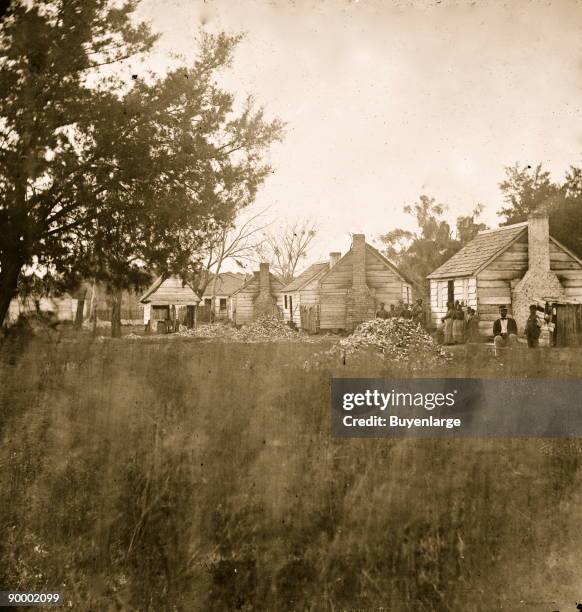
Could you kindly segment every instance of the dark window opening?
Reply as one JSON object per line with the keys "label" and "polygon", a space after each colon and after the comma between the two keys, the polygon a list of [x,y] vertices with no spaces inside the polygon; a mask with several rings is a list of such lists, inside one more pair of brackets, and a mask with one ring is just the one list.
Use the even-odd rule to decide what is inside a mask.
{"label": "dark window opening", "polygon": [[220,311],[222,312],[226,311],[227,307],[227,302],[226,298],[220,298],[219,307]]}
{"label": "dark window opening", "polygon": [[286,310],[288,307],[288,297],[286,294],[284,297],[284,306]]}

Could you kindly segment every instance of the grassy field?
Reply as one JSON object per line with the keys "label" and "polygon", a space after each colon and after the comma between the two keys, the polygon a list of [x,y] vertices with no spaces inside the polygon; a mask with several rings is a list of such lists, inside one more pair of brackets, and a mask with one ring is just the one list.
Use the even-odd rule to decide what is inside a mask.
{"label": "grassy field", "polygon": [[[322,611],[373,610],[416,611],[573,610],[582,597],[582,521],[582,442],[562,440],[332,440],[329,434],[329,375],[396,374],[338,365],[335,371],[300,367],[319,345],[296,344],[231,344],[155,340],[91,342],[82,337],[57,343],[32,339],[25,347],[6,342],[0,349],[0,586],[17,590],[62,590],[74,611],[145,610],[221,611],[225,610]],[[454,371],[456,376],[581,376],[582,357],[575,352],[530,353],[500,366],[481,346],[456,351]],[[449,376],[453,370],[427,374]]]}

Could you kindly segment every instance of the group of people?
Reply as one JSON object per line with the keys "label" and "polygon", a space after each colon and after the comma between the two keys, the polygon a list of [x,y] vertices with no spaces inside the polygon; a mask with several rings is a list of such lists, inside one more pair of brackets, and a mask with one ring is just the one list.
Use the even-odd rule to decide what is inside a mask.
{"label": "group of people", "polygon": [[[479,337],[479,318],[474,309],[470,308],[465,312],[459,301],[453,303],[449,303],[447,313],[443,319],[444,327],[444,344],[458,344],[467,341],[477,341]],[[496,350],[510,347],[518,343],[518,333],[516,320],[508,315],[508,306],[502,305],[499,310],[500,314],[499,318],[494,321],[493,328],[494,345]],[[538,308],[535,304],[529,307],[530,313],[526,322],[525,331],[528,345],[531,349],[538,347],[541,333],[541,323],[538,317]]]}
{"label": "group of people", "polygon": [[443,319],[443,343],[447,345],[478,341],[478,330],[479,318],[475,310],[469,307],[465,310],[459,300],[447,303],[447,311]]}
{"label": "group of people", "polygon": [[[507,348],[517,344],[518,340],[517,335],[518,331],[516,322],[513,318],[508,316],[508,310],[506,306],[500,306],[500,317],[494,322],[493,329],[494,343],[496,350],[502,348]],[[525,334],[529,348],[537,348],[539,345],[539,339],[541,335],[541,323],[538,317],[538,309],[537,305],[533,304],[529,308],[529,315],[525,327]]]}
{"label": "group of people", "polygon": [[376,312],[376,318],[388,319],[393,318],[397,318],[410,319],[423,326],[425,326],[425,313],[423,303],[423,301],[420,297],[411,308],[409,304],[405,304],[403,300],[399,300],[398,305],[390,304],[389,310],[386,310],[384,301],[379,303],[379,307]]}
{"label": "group of people", "polygon": [[[442,319],[443,325],[443,344],[449,345],[480,341],[479,326],[480,319],[475,309],[465,306],[458,300],[447,304],[447,312]],[[412,307],[401,300],[397,305],[391,303],[388,311],[385,307],[385,303],[381,302],[375,316],[384,319],[397,318],[410,319],[425,327],[426,321],[423,300],[419,297]],[[503,305],[499,308],[500,316],[493,324],[494,345],[496,349],[507,348],[518,343],[516,320],[509,316],[507,306]],[[530,315],[526,323],[525,332],[529,348],[534,348],[538,346],[541,333],[541,323],[538,317],[538,309],[537,305],[530,305]]]}

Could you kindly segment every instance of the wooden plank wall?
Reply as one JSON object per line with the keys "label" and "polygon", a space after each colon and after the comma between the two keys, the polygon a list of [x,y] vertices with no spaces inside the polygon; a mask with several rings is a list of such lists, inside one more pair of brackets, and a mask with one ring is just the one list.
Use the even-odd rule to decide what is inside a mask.
{"label": "wooden plank wall", "polygon": [[[430,300],[431,320],[434,326],[438,326],[442,323],[442,319],[445,315],[447,311],[448,285],[449,279],[430,280]],[[454,281],[454,300],[460,301],[463,305],[477,309],[477,279],[474,277],[450,279]],[[439,290],[441,294],[441,300],[438,299]]]}
{"label": "wooden plank wall", "polygon": [[[245,287],[244,287],[232,297],[232,318],[235,324],[239,325],[251,323],[254,317],[254,301],[259,293],[259,279],[257,273]],[[271,276],[270,287],[271,295],[276,298],[276,304],[280,311],[284,312],[284,305],[283,284]]]}
{"label": "wooden plank wall", "polygon": [[[347,324],[347,295],[352,286],[352,253],[350,252],[336,264],[326,278],[321,282],[320,291],[320,325],[322,329],[344,329]],[[377,303],[384,302],[387,308],[391,304],[396,304],[405,296],[402,280],[382,261],[372,252],[372,251],[366,250],[366,283]]]}
{"label": "wooden plank wall", "polygon": [[565,289],[566,297],[582,301],[582,266],[569,254],[558,247],[558,246],[551,242],[550,245],[550,268],[555,272]]}
{"label": "wooden plank wall", "polygon": [[317,304],[319,303],[319,295],[320,293],[319,284],[322,274],[318,274],[300,290],[286,295],[288,300],[288,307],[284,309],[284,295],[282,300],[284,320],[287,322],[291,320],[291,313],[289,307],[289,297],[292,297],[293,307],[293,322],[301,327],[300,309],[301,305],[307,306]]}
{"label": "wooden plank wall", "polygon": [[493,323],[499,316],[499,307],[506,304],[511,314],[511,290],[524,275],[528,268],[528,254],[527,235],[524,235],[521,239],[498,257],[477,275],[478,305],[477,309],[480,318],[479,331],[483,336],[492,336]]}
{"label": "wooden plank wall", "polygon": [[348,289],[352,286],[352,253],[348,252],[332,269],[328,275],[322,281],[320,287],[320,327],[323,329],[342,329],[346,327],[347,322],[346,313]]}

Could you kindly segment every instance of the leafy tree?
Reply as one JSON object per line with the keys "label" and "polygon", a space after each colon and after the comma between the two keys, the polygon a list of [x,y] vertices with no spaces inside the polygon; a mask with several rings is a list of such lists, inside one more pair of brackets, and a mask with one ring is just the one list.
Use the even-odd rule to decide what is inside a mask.
{"label": "leafy tree", "polygon": [[158,274],[178,274],[186,281],[202,268],[207,243],[232,228],[236,213],[254,201],[258,189],[272,168],[262,160],[265,149],[281,136],[282,126],[279,121],[265,121],[263,109],[255,109],[252,98],[247,99],[238,113],[234,111],[235,98],[216,84],[216,73],[231,64],[232,54],[241,36],[203,35],[199,57],[193,66],[180,68],[151,83],[138,81],[120,102],[111,95],[99,105],[100,115],[94,124],[93,143],[104,159],[115,160],[102,174],[95,177],[95,189],[113,175],[116,180],[99,196],[103,207],[95,217],[87,241],[90,253],[87,259],[87,274],[107,283],[113,296],[112,330],[115,336],[120,334],[120,303],[122,289],[139,288],[149,279],[146,270],[153,270]]}
{"label": "leafy tree", "polygon": [[421,195],[418,202],[404,207],[404,212],[414,217],[418,229],[414,231],[396,229],[380,236],[384,254],[398,266],[404,274],[413,281],[415,292],[425,296],[429,293],[426,276],[449,258],[486,226],[476,221],[482,211],[483,205],[477,205],[471,215],[458,218],[456,224],[456,237],[453,236],[453,231],[450,225],[444,218],[445,206],[436,202],[436,200],[425,195]]}
{"label": "leafy tree", "polygon": [[[0,325],[4,319],[11,299],[15,294],[20,274],[25,266],[43,267],[56,273],[67,272],[83,252],[82,230],[87,230],[101,207],[99,197],[118,178],[109,174],[112,160],[104,157],[92,144],[91,133],[95,111],[96,96],[107,96],[107,89],[119,84],[98,78],[97,69],[149,49],[155,40],[145,24],[133,24],[131,17],[136,5],[130,1],[122,5],[105,0],[44,0],[32,3],[24,0],[13,0],[0,25],[0,135]],[[103,180],[95,181],[96,174],[100,174]]]}
{"label": "leafy tree", "polygon": [[[46,86],[43,108],[58,108],[58,120],[19,129],[18,112],[32,84],[30,60],[16,71],[13,61],[5,60],[0,78],[15,85],[16,91],[13,102],[2,107],[6,141],[3,190],[7,196],[6,216],[9,222],[0,236],[0,305],[7,307],[15,288],[14,280],[25,265],[42,266],[73,281],[85,276],[106,282],[113,297],[112,333],[119,335],[121,290],[140,287],[149,280],[149,269],[159,274],[181,273],[199,259],[207,235],[232,223],[235,211],[249,204],[271,168],[263,162],[264,149],[282,133],[280,121],[265,122],[263,109],[255,109],[250,97],[236,113],[234,96],[217,86],[216,72],[230,65],[239,36],[201,36],[199,57],[192,66],[181,67],[158,79],[135,78],[129,86],[114,76],[99,80],[95,69],[149,48],[154,38],[143,25],[132,26],[129,18],[135,3],[112,9],[105,0],[85,2],[46,0],[41,11],[23,7],[10,13],[10,26],[2,39],[4,52],[17,60],[25,51],[16,42],[26,43],[31,35],[29,21],[48,31],[39,53],[58,55],[54,62],[42,63],[42,77],[48,82],[56,78],[71,85],[61,93]],[[81,57],[66,70],[59,62],[57,46]],[[33,171],[23,172],[16,153],[33,162]],[[43,139],[30,150],[30,133],[36,140],[38,128]],[[92,86],[79,74],[93,69]]]}
{"label": "leafy tree", "polygon": [[552,180],[549,173],[539,164],[534,168],[516,164],[505,169],[507,177],[500,185],[506,204],[497,214],[503,218],[503,224],[517,223],[527,220],[529,213],[542,207],[549,211],[550,229],[553,236],[580,256],[582,256],[582,169],[571,165],[562,183],[557,183]]}

